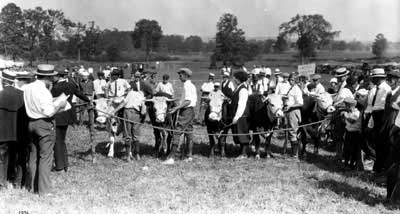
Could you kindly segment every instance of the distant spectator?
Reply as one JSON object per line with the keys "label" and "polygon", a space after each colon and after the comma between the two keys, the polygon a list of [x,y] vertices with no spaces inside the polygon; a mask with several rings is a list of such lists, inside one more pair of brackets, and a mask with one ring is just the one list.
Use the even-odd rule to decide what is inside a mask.
{"label": "distant spectator", "polygon": [[157,84],[156,88],[155,89],[155,94],[160,93],[165,93],[171,95],[171,97],[174,97],[174,90],[172,85],[169,81],[169,76],[168,74],[164,74],[162,77],[163,81]]}

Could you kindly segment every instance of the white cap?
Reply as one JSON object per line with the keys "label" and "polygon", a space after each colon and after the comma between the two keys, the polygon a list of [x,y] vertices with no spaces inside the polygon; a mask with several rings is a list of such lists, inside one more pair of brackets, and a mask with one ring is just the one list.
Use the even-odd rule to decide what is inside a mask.
{"label": "white cap", "polygon": [[337,78],[331,78],[330,83],[338,83],[338,82]]}
{"label": "white cap", "polygon": [[210,78],[211,77],[215,77],[215,74],[213,73],[209,73]]}

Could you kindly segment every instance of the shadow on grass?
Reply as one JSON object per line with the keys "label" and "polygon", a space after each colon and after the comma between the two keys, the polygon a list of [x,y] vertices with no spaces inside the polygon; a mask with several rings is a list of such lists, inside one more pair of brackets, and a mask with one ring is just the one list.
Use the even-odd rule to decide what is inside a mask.
{"label": "shadow on grass", "polygon": [[344,182],[340,182],[332,179],[323,180],[318,182],[318,188],[323,189],[328,189],[333,192],[340,196],[342,196],[349,199],[353,199],[364,203],[370,206],[374,206],[378,204],[382,204],[386,209],[393,210],[398,210],[400,207],[400,205],[390,203],[382,196],[372,192],[366,188],[355,187]]}

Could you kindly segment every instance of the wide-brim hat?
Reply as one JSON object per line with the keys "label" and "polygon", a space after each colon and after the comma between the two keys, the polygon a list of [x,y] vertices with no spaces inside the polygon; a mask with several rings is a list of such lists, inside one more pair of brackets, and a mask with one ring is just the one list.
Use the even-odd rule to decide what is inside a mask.
{"label": "wide-brim hat", "polygon": [[335,77],[340,77],[348,75],[350,72],[347,68],[343,67],[339,68],[335,71]]}
{"label": "wide-brim hat", "polygon": [[188,76],[190,77],[190,75],[191,77],[193,72],[188,68],[180,68],[178,72],[177,71],[178,74],[183,73],[184,73]]}
{"label": "wide-brim hat", "polygon": [[12,81],[15,80],[16,76],[16,73],[11,71],[7,69],[5,70],[3,70],[2,73],[2,78],[6,80]]}
{"label": "wide-brim hat", "polygon": [[49,64],[41,64],[37,66],[37,70],[33,72],[35,74],[41,76],[53,76],[57,74],[58,73],[54,70],[54,66]]}
{"label": "wide-brim hat", "polygon": [[34,75],[30,72],[26,71],[21,71],[16,73],[16,77],[14,78],[19,79],[32,79]]}
{"label": "wide-brim hat", "polygon": [[335,71],[335,75],[336,77],[340,77],[348,75],[350,72],[347,68],[343,67],[340,68],[339,68]]}
{"label": "wide-brim hat", "polygon": [[314,80],[319,80],[323,77],[320,76],[322,75],[316,74],[312,76],[311,79]]}
{"label": "wide-brim hat", "polygon": [[281,72],[279,68],[276,68],[274,72],[274,75],[278,75],[282,73]]}
{"label": "wide-brim hat", "polygon": [[372,79],[373,78],[377,78],[375,77],[385,78],[387,76],[383,68],[376,68],[372,70],[370,75]]}
{"label": "wide-brim hat", "polygon": [[288,78],[289,78],[290,74],[286,72],[285,72],[281,74],[283,76],[281,77]]}

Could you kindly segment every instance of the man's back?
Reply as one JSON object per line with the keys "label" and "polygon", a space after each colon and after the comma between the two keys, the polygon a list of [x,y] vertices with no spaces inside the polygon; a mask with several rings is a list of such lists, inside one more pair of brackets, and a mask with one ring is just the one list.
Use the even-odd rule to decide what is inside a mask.
{"label": "man's back", "polygon": [[6,86],[0,93],[0,142],[11,141],[17,141],[17,120],[18,112],[21,112],[21,108],[23,110],[24,107],[23,92],[10,86]]}

